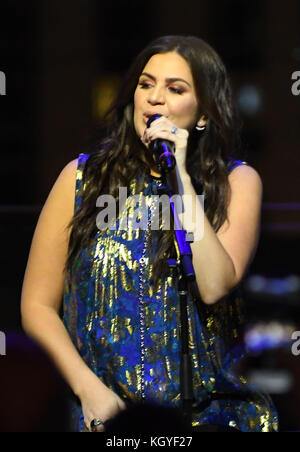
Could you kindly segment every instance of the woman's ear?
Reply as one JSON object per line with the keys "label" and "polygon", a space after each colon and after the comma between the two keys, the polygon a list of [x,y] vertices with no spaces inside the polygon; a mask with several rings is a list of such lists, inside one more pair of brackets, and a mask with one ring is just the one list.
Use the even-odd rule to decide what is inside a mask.
{"label": "woman's ear", "polygon": [[195,127],[196,131],[199,132],[203,133],[206,129],[207,121],[206,117],[203,115],[202,115],[197,123]]}
{"label": "woman's ear", "polygon": [[196,125],[197,128],[201,129],[206,127],[207,119],[205,116],[206,115],[202,115],[198,121]]}

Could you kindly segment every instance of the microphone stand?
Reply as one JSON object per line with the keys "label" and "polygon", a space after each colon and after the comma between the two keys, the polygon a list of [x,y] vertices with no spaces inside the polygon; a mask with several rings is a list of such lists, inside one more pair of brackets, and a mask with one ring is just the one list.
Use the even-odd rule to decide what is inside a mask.
{"label": "microphone stand", "polygon": [[178,285],[177,283],[180,303],[181,327],[180,325],[181,345],[180,370],[180,379],[181,399],[183,416],[188,425],[191,426],[192,418],[192,406],[194,399],[193,388],[192,367],[191,358],[189,352],[189,331],[187,305],[188,285],[190,282],[195,281],[195,274],[192,262],[192,253],[190,245],[186,238],[187,232],[181,227],[177,213],[174,204],[171,200],[173,194],[166,176],[166,170],[162,165],[158,165],[163,177],[162,178],[164,187],[159,192],[166,190],[169,197],[174,227],[175,238],[178,246],[179,260],[179,265],[175,259],[169,259],[167,262],[174,276],[177,277]]}

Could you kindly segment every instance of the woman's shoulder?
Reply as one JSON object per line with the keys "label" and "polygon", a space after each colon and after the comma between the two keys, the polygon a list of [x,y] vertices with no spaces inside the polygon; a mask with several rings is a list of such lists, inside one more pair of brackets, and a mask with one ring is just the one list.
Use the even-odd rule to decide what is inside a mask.
{"label": "woman's shoulder", "polygon": [[66,164],[62,170],[61,173],[62,176],[67,177],[73,176],[76,172],[77,171],[79,158],[76,158]]}
{"label": "woman's shoulder", "polygon": [[230,173],[237,167],[245,165],[247,165],[249,164],[245,161],[233,158],[234,157],[228,157],[227,161],[227,165],[228,173]]}
{"label": "woman's shoulder", "polygon": [[246,161],[241,160],[232,158],[233,157],[229,157],[228,160],[228,167],[227,165],[228,170],[229,180],[246,177],[254,180],[261,181],[260,175],[259,174],[257,170],[253,167]]}
{"label": "woman's shoulder", "polygon": [[240,192],[244,189],[247,191],[250,190],[254,192],[258,192],[261,194],[263,190],[262,180],[257,170],[246,162],[242,162],[242,163],[234,165],[234,166],[229,173],[228,177],[231,188]]}
{"label": "woman's shoulder", "polygon": [[72,205],[74,201],[74,193],[76,185],[76,176],[78,164],[78,157],[65,165],[59,174],[49,194],[45,204],[44,208],[55,203],[64,206]]}
{"label": "woman's shoulder", "polygon": [[83,170],[85,164],[87,159],[89,158],[89,154],[80,153],[78,157],[72,160],[68,163],[65,166],[62,170],[59,177],[68,180],[68,179],[73,181],[76,176],[80,170]]}
{"label": "woman's shoulder", "polygon": [[79,178],[81,181],[81,173],[83,169],[85,161],[87,160],[88,156],[87,154],[80,154],[78,157],[68,162],[62,169],[55,182],[49,195],[50,199],[54,197],[56,198],[59,197],[68,202],[68,198],[70,200],[74,198],[74,192],[77,187]]}

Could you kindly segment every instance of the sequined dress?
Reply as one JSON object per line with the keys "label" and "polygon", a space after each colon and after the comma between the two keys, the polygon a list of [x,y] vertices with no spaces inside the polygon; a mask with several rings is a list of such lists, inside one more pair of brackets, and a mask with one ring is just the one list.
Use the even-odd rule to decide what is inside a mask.
{"label": "sequined dress", "polygon": [[[133,215],[132,205],[126,205],[124,211],[127,221],[126,227],[121,226],[122,215],[115,223],[115,229],[99,230],[90,246],[81,250],[80,256],[73,264],[71,277],[66,277],[64,287],[64,311],[63,320],[74,344],[85,362],[101,380],[127,403],[140,401],[144,396],[146,401],[168,406],[180,407],[180,384],[179,377],[180,355],[180,311],[175,279],[170,274],[161,279],[158,291],[154,293],[151,283],[152,267],[149,256],[149,247],[155,250],[155,241],[145,248],[145,239],[147,232],[147,224],[140,228],[133,228],[131,220]],[[193,387],[196,405],[193,411],[193,425],[216,424],[234,427],[244,431],[276,431],[278,427],[277,413],[269,397],[251,386],[235,371],[243,352],[243,347],[239,339],[239,329],[242,323],[241,299],[236,293],[226,299],[209,306],[188,298],[189,342],[193,371]],[[142,197],[148,206],[161,183],[160,179],[152,176],[143,176],[142,180],[137,176],[130,184],[128,196]],[[76,179],[75,212],[80,208],[83,187],[82,176],[88,154],[79,154]],[[74,431],[85,431],[81,405],[74,400],[72,408],[72,422]],[[243,161],[230,161],[229,171]],[[143,320],[141,316],[141,295],[143,299]]]}

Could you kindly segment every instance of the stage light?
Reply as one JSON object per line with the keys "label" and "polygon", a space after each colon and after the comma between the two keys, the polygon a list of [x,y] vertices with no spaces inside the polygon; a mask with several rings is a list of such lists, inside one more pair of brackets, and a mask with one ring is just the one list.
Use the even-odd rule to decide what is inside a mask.
{"label": "stage light", "polygon": [[93,87],[92,93],[93,115],[95,120],[103,118],[104,114],[106,113],[112,102],[115,97],[120,81],[120,77],[115,74],[107,74],[100,77],[96,82]]}
{"label": "stage light", "polygon": [[241,113],[247,116],[252,116],[258,113],[262,106],[262,96],[259,89],[253,85],[243,85],[237,92],[237,102],[239,109]]}

